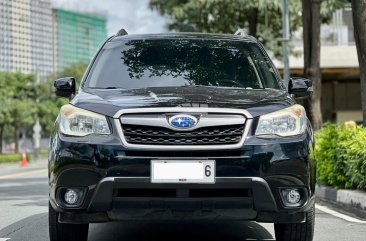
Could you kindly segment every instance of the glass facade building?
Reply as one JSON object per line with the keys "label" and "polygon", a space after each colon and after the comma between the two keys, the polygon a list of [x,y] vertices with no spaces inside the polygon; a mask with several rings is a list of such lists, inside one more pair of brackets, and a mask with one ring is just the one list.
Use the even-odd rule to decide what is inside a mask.
{"label": "glass facade building", "polygon": [[61,72],[64,68],[76,63],[81,62],[88,63],[107,38],[107,32],[106,25],[107,21],[104,16],[82,13],[61,9],[53,9],[53,20],[54,42],[54,69]]}

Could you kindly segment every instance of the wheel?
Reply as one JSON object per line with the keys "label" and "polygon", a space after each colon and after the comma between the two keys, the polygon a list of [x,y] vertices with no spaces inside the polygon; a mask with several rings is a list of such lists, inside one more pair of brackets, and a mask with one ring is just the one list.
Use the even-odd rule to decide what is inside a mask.
{"label": "wheel", "polygon": [[58,214],[49,203],[49,231],[50,241],[87,241],[88,237],[88,232],[89,224],[71,224],[59,223],[58,220]]}
{"label": "wheel", "polygon": [[306,215],[306,222],[302,223],[277,224],[274,224],[276,240],[279,241],[312,241],[313,239],[314,234],[315,214],[315,209],[314,204],[311,209]]}

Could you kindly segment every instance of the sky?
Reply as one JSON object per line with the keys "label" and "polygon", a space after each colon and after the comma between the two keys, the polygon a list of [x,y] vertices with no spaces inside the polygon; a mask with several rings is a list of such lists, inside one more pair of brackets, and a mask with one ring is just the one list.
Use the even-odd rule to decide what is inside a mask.
{"label": "sky", "polygon": [[85,12],[95,12],[106,16],[108,20],[107,27],[109,37],[110,36],[115,34],[119,29],[124,28],[131,34],[156,33],[167,32],[164,28],[165,23],[165,19],[156,12],[149,9],[148,4],[149,0],[52,0],[53,6],[71,10],[75,10]]}

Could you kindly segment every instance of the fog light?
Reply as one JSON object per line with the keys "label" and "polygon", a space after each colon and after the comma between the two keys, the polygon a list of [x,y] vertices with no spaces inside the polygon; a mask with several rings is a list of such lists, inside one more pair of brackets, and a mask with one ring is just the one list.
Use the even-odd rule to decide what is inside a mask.
{"label": "fog light", "polygon": [[72,189],[68,189],[65,193],[64,198],[65,202],[68,204],[72,205],[77,203],[79,199],[79,195],[78,192]]}
{"label": "fog light", "polygon": [[289,191],[286,196],[287,201],[291,204],[295,204],[299,203],[299,202],[301,198],[299,191],[297,189],[293,189]]}
{"label": "fog light", "polygon": [[302,188],[282,188],[284,189],[280,189],[281,196],[284,206],[289,207],[298,207],[302,205],[306,199],[307,198],[306,191]]}

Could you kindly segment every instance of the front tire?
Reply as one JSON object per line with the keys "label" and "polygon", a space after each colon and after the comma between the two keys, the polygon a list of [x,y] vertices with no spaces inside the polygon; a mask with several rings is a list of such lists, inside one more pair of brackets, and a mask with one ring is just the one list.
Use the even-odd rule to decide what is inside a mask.
{"label": "front tire", "polygon": [[87,224],[71,224],[59,223],[58,220],[58,214],[53,208],[50,203],[49,205],[49,231],[50,241],[87,241],[88,237],[88,231],[89,225]]}
{"label": "front tire", "polygon": [[313,239],[314,234],[315,214],[315,205],[313,205],[311,209],[306,215],[306,220],[304,223],[300,223],[278,224],[274,224],[276,240],[279,241],[312,241]]}

